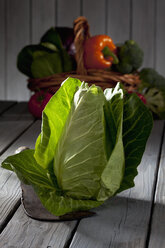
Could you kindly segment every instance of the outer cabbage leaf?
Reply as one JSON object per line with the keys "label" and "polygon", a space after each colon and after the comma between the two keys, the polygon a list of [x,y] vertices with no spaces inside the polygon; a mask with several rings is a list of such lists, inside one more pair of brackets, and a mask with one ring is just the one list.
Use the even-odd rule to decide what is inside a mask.
{"label": "outer cabbage leaf", "polygon": [[27,184],[29,184],[46,187],[47,188],[54,188],[54,185],[50,178],[49,173],[48,175],[47,170],[43,169],[42,167],[38,165],[34,158],[34,150],[30,149],[29,149],[21,152],[21,153],[10,156],[3,161],[2,166],[2,167],[8,169],[9,167],[16,173],[20,180]]}
{"label": "outer cabbage leaf", "polygon": [[60,136],[61,136],[63,128],[70,112],[74,95],[78,88],[81,84],[81,81],[77,79],[69,78],[68,79],[64,81],[60,88],[56,93],[50,100],[46,106],[43,112],[42,119],[42,128],[41,133],[36,141],[35,152],[34,156],[38,164],[40,164],[43,168],[47,168],[50,162],[53,160],[56,147],[57,144]]}
{"label": "outer cabbage leaf", "polygon": [[34,189],[39,197],[40,200],[47,210],[53,214],[57,216],[60,216],[65,214],[68,213],[76,211],[90,210],[91,209],[99,206],[104,203],[103,202],[103,201],[90,200],[82,199],[74,199],[70,197],[61,195],[55,190],[50,190],[44,187],[34,187]]}
{"label": "outer cabbage leaf", "polygon": [[148,108],[146,107],[136,94],[125,94],[123,122],[123,139],[125,158],[125,170],[123,180],[121,184],[120,188],[118,192],[125,190],[134,186],[134,179],[137,174],[137,167],[140,163],[145,149],[146,143],[151,131],[153,122],[152,119],[152,115]]}
{"label": "outer cabbage leaf", "polygon": [[34,150],[25,150],[18,154],[9,157],[2,162],[2,167],[7,169],[12,167],[14,172],[15,171],[19,179],[23,182],[27,184],[31,184],[33,187],[43,205],[49,211],[54,215],[59,216],[71,212],[81,210],[87,210],[99,206],[104,202],[100,202],[92,200],[76,200],[69,197],[66,197],[62,195],[60,190],[56,184],[52,181],[50,176],[48,170],[43,168],[37,164],[34,158]]}
{"label": "outer cabbage leaf", "polygon": [[94,85],[89,88],[87,85],[83,84],[75,94],[73,107],[62,135],[57,146],[54,158],[54,170],[59,186],[66,195],[75,199],[96,199],[101,186],[100,181],[101,174],[107,162],[105,147],[105,126],[104,111],[105,97],[101,88],[94,86]]}
{"label": "outer cabbage leaf", "polygon": [[107,122],[107,131],[106,136],[108,137],[107,142],[107,146],[109,149],[109,151],[107,151],[109,156],[108,161],[104,170],[101,176],[101,182],[107,190],[102,191],[102,187],[100,190],[99,195],[99,199],[105,200],[106,199],[111,196],[115,194],[115,192],[119,189],[124,173],[125,160],[122,136],[123,111],[123,91],[119,83],[118,83],[116,87],[113,89],[106,89],[104,92],[107,102],[106,106],[105,107],[105,115]]}

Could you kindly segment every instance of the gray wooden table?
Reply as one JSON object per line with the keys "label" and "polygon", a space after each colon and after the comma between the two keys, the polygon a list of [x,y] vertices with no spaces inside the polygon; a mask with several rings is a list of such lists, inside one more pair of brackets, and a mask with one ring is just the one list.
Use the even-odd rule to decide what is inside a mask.
{"label": "gray wooden table", "polygon": [[[147,144],[143,158],[138,170],[139,172],[135,180],[135,187],[116,196],[107,201],[104,205],[96,209],[96,216],[83,219],[79,221],[53,222],[43,222],[34,220],[30,218],[25,214],[20,201],[21,194],[20,183],[15,174],[4,169],[0,168],[0,248],[101,248],[109,248],[113,247],[128,248],[147,248],[165,248],[165,152],[164,121],[155,121],[153,129]],[[26,103],[8,102],[4,102],[0,101],[0,163],[8,156],[12,155],[17,148],[23,145],[33,148],[37,137],[40,132],[41,122],[33,118],[28,112]]]}

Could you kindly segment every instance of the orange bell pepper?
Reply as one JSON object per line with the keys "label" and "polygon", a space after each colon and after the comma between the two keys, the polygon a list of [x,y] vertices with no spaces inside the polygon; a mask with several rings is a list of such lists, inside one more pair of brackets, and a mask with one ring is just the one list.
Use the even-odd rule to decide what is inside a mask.
{"label": "orange bell pepper", "polygon": [[[115,54],[116,50],[116,47],[111,38],[107,35],[97,35],[87,39],[84,44],[84,64],[86,69],[103,69],[111,67],[111,66],[113,62],[117,63],[117,58]],[[109,56],[104,56],[104,52],[106,48],[106,54]],[[108,51],[107,53],[107,49],[108,47]]]}

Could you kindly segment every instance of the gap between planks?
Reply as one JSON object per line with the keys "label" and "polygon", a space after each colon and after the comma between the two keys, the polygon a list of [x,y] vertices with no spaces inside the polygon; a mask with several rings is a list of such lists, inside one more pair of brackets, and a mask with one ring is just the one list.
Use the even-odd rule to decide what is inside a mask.
{"label": "gap between planks", "polygon": [[0,235],[5,228],[14,215],[17,210],[21,204],[21,199],[18,199],[18,200],[11,210],[10,211],[8,215],[4,221],[3,221],[1,225],[0,223]]}
{"label": "gap between planks", "polygon": [[0,116],[6,112],[6,111],[10,109],[15,105],[18,103],[15,101],[9,101],[3,102],[5,101],[0,101]]}

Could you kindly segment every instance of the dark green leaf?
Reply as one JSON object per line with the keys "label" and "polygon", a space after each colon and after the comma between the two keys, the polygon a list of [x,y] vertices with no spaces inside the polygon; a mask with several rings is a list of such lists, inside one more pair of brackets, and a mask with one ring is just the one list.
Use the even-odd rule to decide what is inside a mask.
{"label": "dark green leaf", "polygon": [[60,51],[63,67],[63,71],[65,72],[69,72],[73,70],[73,61],[71,57],[67,52],[65,49],[63,49]]}
{"label": "dark green leaf", "polygon": [[31,68],[32,74],[34,78],[41,78],[46,77],[52,75],[56,73],[60,73],[64,70],[62,70],[62,65],[61,58],[59,53],[51,53],[53,54],[49,54],[39,57],[35,58],[33,62],[32,63]]}
{"label": "dark green leaf", "polygon": [[58,33],[55,28],[51,27],[53,28],[51,28],[43,35],[41,39],[41,43],[44,42],[44,43],[46,42],[54,44],[59,50],[63,49],[63,47],[61,39]]}
{"label": "dark green leaf", "polygon": [[124,108],[123,131],[123,141],[125,157],[125,170],[124,177],[119,190],[118,192],[120,192],[134,186],[134,179],[137,174],[137,167],[141,161],[145,148],[147,140],[150,134],[152,127],[152,114],[139,98],[136,94],[125,94]]}
{"label": "dark green leaf", "polygon": [[42,56],[46,54],[48,54],[52,52],[51,50],[41,45],[27,45],[29,46],[25,46],[19,53],[17,57],[17,68],[24,74],[31,78],[33,77],[31,70],[31,66],[34,59],[34,58]]}
{"label": "dark green leaf", "polygon": [[32,150],[28,149],[28,150],[23,151],[18,154],[11,156],[4,160],[2,164],[2,167],[7,169],[11,168],[14,172],[15,171],[20,180],[26,183],[39,186],[43,186],[47,188],[52,188],[53,186],[53,184],[49,176],[48,171],[44,169],[36,163],[36,162],[33,155],[34,155],[34,150]]}
{"label": "dark green leaf", "polygon": [[104,93],[106,97],[107,103],[105,107],[105,113],[107,124],[106,135],[108,138],[106,144],[106,145],[109,149],[109,151],[107,151],[108,160],[104,170],[103,171],[101,177],[101,184],[104,185],[105,189],[104,190],[100,189],[99,196],[99,200],[104,200],[111,196],[115,194],[115,192],[119,189],[122,179],[123,179],[125,162],[124,151],[122,137],[123,110],[123,91],[119,84],[117,84],[117,86],[113,89],[106,89]]}

